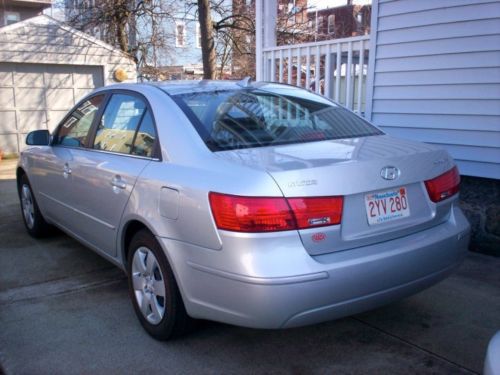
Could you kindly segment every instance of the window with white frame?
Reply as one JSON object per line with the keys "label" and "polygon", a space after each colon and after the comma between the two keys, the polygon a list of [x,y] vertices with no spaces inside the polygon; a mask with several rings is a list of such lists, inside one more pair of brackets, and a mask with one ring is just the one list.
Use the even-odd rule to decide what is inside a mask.
{"label": "window with white frame", "polygon": [[323,32],[323,27],[324,17],[320,16],[317,18],[316,33],[319,34]]}
{"label": "window with white frame", "polygon": [[10,12],[8,11],[4,13],[4,23],[5,25],[9,25],[20,21],[21,20],[19,12]]}
{"label": "window with white frame", "polygon": [[333,14],[331,15],[329,15],[327,20],[328,24],[328,33],[331,34],[335,34],[335,15]]}
{"label": "window with white frame", "polygon": [[356,17],[356,19],[358,23],[358,24],[362,25],[363,23],[363,13],[361,12],[359,12]]}
{"label": "window with white frame", "polygon": [[197,48],[201,48],[201,32],[200,25],[198,22],[196,25],[196,46]]}
{"label": "window with white frame", "polygon": [[180,21],[176,22],[175,34],[176,40],[176,47],[184,47],[185,45],[185,26],[184,22],[178,22]]}
{"label": "window with white frame", "polygon": [[313,33],[315,29],[316,31],[316,23],[314,19],[310,19],[307,23],[308,29],[312,31]]}

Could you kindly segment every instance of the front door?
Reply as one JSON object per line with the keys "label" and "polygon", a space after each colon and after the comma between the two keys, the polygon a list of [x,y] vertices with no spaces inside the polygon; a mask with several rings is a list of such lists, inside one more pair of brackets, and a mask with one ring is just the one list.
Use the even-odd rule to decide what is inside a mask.
{"label": "front door", "polygon": [[45,151],[36,162],[35,168],[33,169],[35,184],[38,188],[39,203],[48,219],[55,222],[67,230],[74,232],[78,230],[78,221],[79,215],[75,209],[73,201],[73,181],[77,166],[75,162],[75,155],[86,146],[88,137],[95,117],[104,101],[105,95],[101,94],[85,100],[64,119],[57,131],[51,147],[47,147]]}

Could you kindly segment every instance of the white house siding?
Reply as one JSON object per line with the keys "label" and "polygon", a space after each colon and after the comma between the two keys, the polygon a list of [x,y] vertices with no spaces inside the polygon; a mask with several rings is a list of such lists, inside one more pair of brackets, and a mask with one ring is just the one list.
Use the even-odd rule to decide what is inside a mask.
{"label": "white house siding", "polygon": [[444,146],[457,161],[462,174],[500,179],[500,1],[486,0],[380,0],[373,3],[373,7],[369,81],[373,83],[373,89],[368,97],[367,116],[388,133],[401,137],[419,140]]}
{"label": "white house siding", "polygon": [[132,60],[118,50],[88,35],[66,26],[47,16],[39,16],[0,29],[0,149],[7,153],[18,152],[23,148],[26,132],[37,129],[45,129],[53,130],[63,115],[83,96],[95,88],[108,84],[115,83],[113,76],[116,69],[120,68],[126,71],[131,82],[136,81],[136,67]]}

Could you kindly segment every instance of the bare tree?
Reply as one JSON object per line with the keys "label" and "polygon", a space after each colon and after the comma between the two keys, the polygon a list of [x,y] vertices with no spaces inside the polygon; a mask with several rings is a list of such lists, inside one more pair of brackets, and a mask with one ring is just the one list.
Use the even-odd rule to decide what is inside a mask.
{"label": "bare tree", "polygon": [[164,26],[167,21],[173,23],[178,7],[174,0],[94,0],[90,2],[86,0],[79,0],[76,7],[65,9],[67,22],[72,26],[83,31],[93,34],[110,44],[129,54],[137,63],[140,70],[145,70],[149,76],[157,76],[159,72],[160,54],[165,55],[173,47],[174,31]]}
{"label": "bare tree", "polygon": [[[232,0],[233,6],[233,14],[235,18],[235,22],[230,29],[232,44],[232,72],[234,77],[255,76],[255,7],[255,1],[248,2],[244,0]],[[307,14],[310,9],[307,5],[307,1],[296,1],[294,7],[289,7],[289,2],[285,1],[278,1],[277,17],[276,22],[276,31],[277,45],[281,45],[301,43],[309,40],[312,33],[311,26]]]}
{"label": "bare tree", "polygon": [[[184,19],[190,22],[194,14],[200,26],[203,73],[204,78],[211,79],[224,76],[230,71],[236,77],[255,76],[255,3],[242,0],[76,0],[77,8],[66,12],[68,22],[75,27],[95,35],[107,42],[130,54],[137,62],[140,74],[144,74],[153,79],[162,77],[163,70],[161,66],[174,57],[175,35],[175,20]],[[307,11],[305,6],[291,10],[282,5],[285,3],[280,1],[277,26],[278,44],[286,44],[304,41],[307,36]]]}
{"label": "bare tree", "polygon": [[[210,79],[217,78],[223,78],[230,70],[230,66],[233,61],[233,55],[234,51],[239,51],[244,53],[248,53],[254,50],[246,37],[247,34],[255,34],[255,22],[252,14],[235,12],[233,4],[236,0],[231,2],[224,0],[197,0],[196,3],[191,2],[189,6],[198,8],[194,11],[198,18],[200,26],[204,73],[204,78]],[[203,31],[205,28],[207,31],[206,38]]]}
{"label": "bare tree", "polygon": [[[216,49],[217,61],[219,65],[219,76],[223,77],[224,73],[228,71],[229,66],[234,66],[235,60],[240,56],[254,56],[255,46],[255,20],[253,7],[242,4],[236,0],[232,1],[232,4],[224,1],[212,0],[212,11],[217,16],[217,20],[214,24],[214,29],[216,40]],[[254,75],[254,63],[252,61],[245,71],[239,71],[238,76]],[[230,73],[235,74],[234,68]]]}
{"label": "bare tree", "polygon": [[198,0],[198,14],[200,26],[202,56],[204,76],[205,79],[215,79],[216,69],[215,38],[213,25],[212,22],[210,0]]}

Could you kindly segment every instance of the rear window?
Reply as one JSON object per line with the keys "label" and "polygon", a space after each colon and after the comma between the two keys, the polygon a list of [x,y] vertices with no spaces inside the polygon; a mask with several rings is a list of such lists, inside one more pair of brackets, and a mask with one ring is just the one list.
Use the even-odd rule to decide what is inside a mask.
{"label": "rear window", "polygon": [[274,89],[243,89],[185,93],[172,96],[190,119],[201,137],[212,151],[226,150],[327,140],[370,136],[383,134],[381,131],[347,110],[319,96],[307,91],[285,86],[274,86]]}

